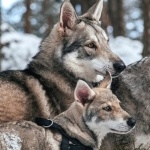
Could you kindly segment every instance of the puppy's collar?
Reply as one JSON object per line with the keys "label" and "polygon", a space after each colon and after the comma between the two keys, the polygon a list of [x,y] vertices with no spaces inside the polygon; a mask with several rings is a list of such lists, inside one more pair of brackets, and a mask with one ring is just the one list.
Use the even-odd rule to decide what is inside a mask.
{"label": "puppy's collar", "polygon": [[61,126],[55,123],[51,120],[43,118],[37,117],[35,121],[36,124],[40,126],[42,126],[47,129],[53,130],[57,130],[58,132],[62,134],[62,138],[61,147],[60,149],[63,150],[93,150],[90,146],[86,146],[81,143],[81,142],[76,139],[69,136]]}

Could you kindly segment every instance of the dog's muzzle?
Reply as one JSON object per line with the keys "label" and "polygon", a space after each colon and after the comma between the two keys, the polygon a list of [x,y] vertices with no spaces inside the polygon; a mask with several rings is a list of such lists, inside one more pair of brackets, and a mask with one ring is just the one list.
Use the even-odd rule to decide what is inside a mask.
{"label": "dog's muzzle", "polygon": [[116,74],[118,74],[122,72],[126,67],[126,66],[123,61],[121,61],[114,63],[113,66],[116,72]]}

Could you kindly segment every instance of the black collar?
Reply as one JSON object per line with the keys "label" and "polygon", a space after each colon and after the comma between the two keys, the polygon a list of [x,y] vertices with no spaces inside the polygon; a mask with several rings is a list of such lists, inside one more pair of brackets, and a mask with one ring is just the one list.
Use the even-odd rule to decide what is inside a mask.
{"label": "black collar", "polygon": [[58,132],[62,134],[61,150],[92,150],[94,149],[88,146],[83,145],[81,142],[76,139],[69,136],[61,126],[55,123],[51,120],[43,118],[37,117],[35,121],[36,124],[40,126],[44,126],[42,127],[52,130],[57,130]]}

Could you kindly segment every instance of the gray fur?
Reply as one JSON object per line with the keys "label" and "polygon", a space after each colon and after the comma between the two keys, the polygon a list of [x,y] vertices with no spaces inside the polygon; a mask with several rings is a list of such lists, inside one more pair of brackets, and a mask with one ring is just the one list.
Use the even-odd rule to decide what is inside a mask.
{"label": "gray fur", "polygon": [[[149,150],[150,148],[150,93],[149,95],[150,87],[150,68],[149,70],[150,62],[150,57],[146,57],[140,61],[130,65],[124,70],[120,76],[114,79],[112,87],[113,92],[114,92],[121,101],[121,104],[124,109],[136,118],[137,122],[136,127],[134,131],[132,134],[121,136],[110,135],[106,137],[106,140],[104,140],[105,144],[102,144],[102,150],[106,150],[107,149],[112,150],[116,149],[127,150],[133,150],[137,149],[142,150]],[[108,142],[109,144],[111,146],[108,146]],[[111,141],[115,141],[116,142],[111,142]]]}

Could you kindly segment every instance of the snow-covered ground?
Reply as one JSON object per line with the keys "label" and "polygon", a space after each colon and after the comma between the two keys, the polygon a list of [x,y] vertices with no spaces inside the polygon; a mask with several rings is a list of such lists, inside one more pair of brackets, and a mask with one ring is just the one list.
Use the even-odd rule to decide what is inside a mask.
{"label": "snow-covered ground", "polygon": [[4,56],[4,60],[3,58],[1,64],[1,68],[2,70],[15,69],[24,69],[29,62],[30,60],[31,62],[32,57],[38,52],[39,48],[38,49],[41,39],[34,35],[29,34],[25,34],[18,32],[17,32],[11,27],[7,24],[3,24],[1,27],[1,28],[3,32],[1,39],[2,44],[7,45],[2,48],[2,53]]}
{"label": "snow-covered ground", "polygon": [[119,36],[115,38],[110,38],[110,42],[109,44],[113,52],[114,52],[119,56],[120,56],[125,63],[127,65],[128,65],[141,59],[142,59],[142,55],[141,54],[143,49],[143,45],[140,41],[134,40],[132,40],[128,38],[120,36]]}
{"label": "snow-covered ground", "polygon": [[[4,55],[4,59],[2,60],[1,65],[2,70],[15,69],[24,69],[29,62],[32,58],[38,51],[40,49],[38,49],[41,39],[34,35],[29,34],[25,34],[18,32],[17,32],[11,27],[7,24],[3,24],[1,27],[1,29],[3,32],[1,39],[2,44],[7,45],[2,48],[2,54]],[[110,45],[111,49],[123,59],[126,64],[127,65],[139,60],[143,57],[141,55],[143,47],[143,46],[141,42],[139,41],[134,41],[130,39],[125,37],[121,37],[113,38],[111,36],[110,41]]]}

